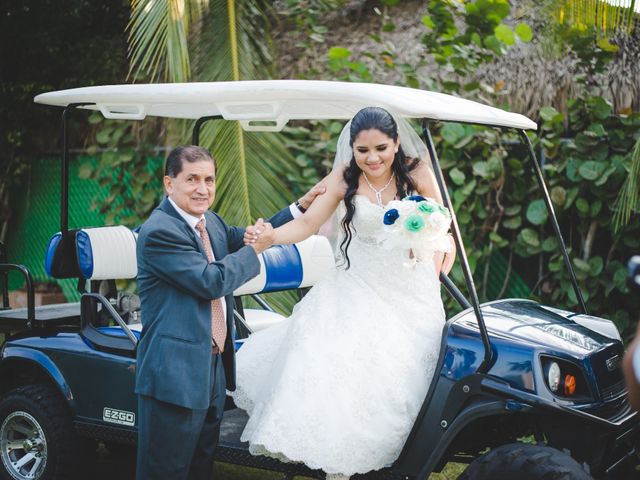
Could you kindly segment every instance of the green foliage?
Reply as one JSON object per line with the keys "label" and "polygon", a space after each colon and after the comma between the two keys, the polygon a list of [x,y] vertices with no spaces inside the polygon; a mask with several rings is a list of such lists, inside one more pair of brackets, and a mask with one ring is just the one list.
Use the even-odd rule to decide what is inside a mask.
{"label": "green foliage", "polygon": [[[621,330],[626,331],[631,319],[628,313],[640,310],[640,301],[629,293],[626,283],[625,260],[640,249],[640,225],[631,223],[616,233],[612,227],[618,193],[627,179],[640,120],[638,113],[625,118],[614,115],[601,98],[592,97],[570,103],[570,131],[564,130],[564,117],[551,108],[544,108],[542,129],[536,142],[545,155],[544,171],[555,211],[558,217],[579,283],[592,313],[613,319]],[[442,165],[448,177],[450,191],[471,264],[487,266],[485,258],[496,248],[514,260],[514,264],[530,283],[539,287],[533,293],[544,303],[577,309],[577,301],[543,202],[523,149],[513,135],[479,127],[447,124],[434,135]],[[544,268],[538,273],[538,263],[542,259]],[[479,291],[485,286],[479,280]],[[460,274],[454,270],[454,278]]]}
{"label": "green foliage", "polygon": [[89,122],[96,125],[95,141],[88,150],[89,155],[99,155],[99,166],[95,171],[89,163],[80,167],[79,173],[81,177],[97,179],[101,186],[109,189],[106,198],[100,201],[94,200],[92,207],[104,215],[106,224],[123,224],[133,228],[146,219],[162,197],[163,160],[156,151],[156,143],[153,139],[153,132],[157,132],[160,121],[149,119],[145,122],[123,122],[103,119],[101,114],[96,112],[91,115]]}
{"label": "green foliage", "polygon": [[[618,51],[620,47],[616,44],[622,37],[631,35],[636,27],[636,19],[635,0],[628,2],[613,2],[609,0],[563,0],[549,3],[549,16],[555,20],[554,25],[559,39],[563,41],[588,43],[597,50],[588,54],[592,60],[597,62],[606,61],[607,55]],[[581,54],[587,53],[584,48],[579,48]],[[614,38],[616,43],[611,43]]]}
{"label": "green foliage", "polygon": [[329,61],[329,67],[338,79],[345,81],[358,82],[373,82],[373,77],[368,67],[364,62],[358,61],[352,59],[352,52],[345,48],[341,47],[331,47],[328,53]]}
{"label": "green foliage", "polygon": [[328,173],[332,167],[338,138],[344,123],[336,121],[312,121],[299,126],[291,126],[284,129],[287,140],[286,146],[295,157],[296,164],[298,168],[297,172],[288,173],[287,179],[292,186],[294,196],[299,197]]}
{"label": "green foliage", "polygon": [[279,16],[283,17],[292,22],[296,25],[296,30],[305,32],[306,40],[297,46],[306,48],[315,43],[320,44],[324,44],[328,33],[330,33],[330,29],[326,26],[321,24],[323,16],[339,7],[343,0],[313,0],[309,1],[291,0],[286,0],[280,7],[278,12]]}
{"label": "green foliage", "polygon": [[[562,125],[565,119],[559,114],[546,110],[540,137],[547,159],[545,170],[561,225],[565,226],[564,234],[572,255],[577,278],[589,300],[591,310],[602,315],[613,317],[622,331],[630,320],[628,312],[639,310],[639,301],[633,299],[625,283],[626,271],[624,264],[629,257],[640,249],[640,225],[633,223],[613,229],[612,219],[617,215],[619,193],[628,182],[629,174],[635,153],[636,136],[640,123],[640,112],[624,117],[614,115],[609,105],[600,97],[595,96],[569,103],[569,138]],[[568,284],[568,278],[560,267],[562,262],[558,253],[548,256],[548,266],[552,273],[545,281],[543,291],[549,292],[551,299],[575,305],[576,299]],[[551,233],[547,228],[543,234],[549,238]],[[635,214],[640,213],[635,205]]]}
{"label": "green foliage", "polygon": [[134,76],[169,79],[174,82],[183,82],[189,79],[191,72],[187,40],[188,32],[191,26],[192,16],[200,17],[207,1],[197,0],[190,2],[171,0],[160,2],[153,0],[131,0],[131,19],[129,25],[130,36],[129,41],[132,50],[131,67]]}
{"label": "green foliage", "polygon": [[619,193],[615,203],[613,225],[617,232],[621,227],[629,224],[633,214],[640,211],[640,135],[630,155],[630,164],[628,168],[628,175]]}
{"label": "green foliage", "polygon": [[637,21],[633,3],[622,2],[618,3],[607,0],[564,0],[560,1],[547,1],[542,14],[550,20],[546,22],[545,37],[549,46],[557,52],[564,52],[567,46],[576,54],[581,71],[588,72],[586,81],[593,82],[595,75],[604,71],[607,65],[615,56],[620,49],[620,43],[633,34]]}
{"label": "green foliage", "polygon": [[[510,12],[510,6],[508,0],[481,0],[462,2],[444,2],[437,0],[429,0],[428,5],[429,14],[421,18],[428,31],[423,38],[423,43],[439,65],[452,68],[455,73],[462,76],[472,72],[483,63],[489,62],[504,53],[509,46],[513,45],[518,41],[529,42],[533,36],[531,29],[528,25],[520,23],[513,29],[504,22]],[[468,85],[456,82],[444,82],[442,86],[446,91],[457,92],[478,88],[475,84]],[[464,29],[459,30],[460,20],[463,20]]]}

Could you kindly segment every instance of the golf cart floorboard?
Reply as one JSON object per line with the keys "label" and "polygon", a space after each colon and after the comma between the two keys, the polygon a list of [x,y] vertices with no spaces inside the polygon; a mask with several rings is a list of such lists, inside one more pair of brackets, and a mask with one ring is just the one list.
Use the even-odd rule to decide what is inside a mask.
{"label": "golf cart floorboard", "polygon": [[[232,410],[225,411],[221,426],[219,445],[216,450],[216,460],[223,462],[272,471],[321,479],[325,478],[324,472],[317,470],[313,470],[299,463],[285,463],[273,458],[262,456],[254,456],[249,453],[247,442],[241,442],[240,437],[248,420],[248,415],[242,410],[237,408]],[[355,476],[351,479],[376,480],[405,480],[407,476],[394,474],[388,469]]]}

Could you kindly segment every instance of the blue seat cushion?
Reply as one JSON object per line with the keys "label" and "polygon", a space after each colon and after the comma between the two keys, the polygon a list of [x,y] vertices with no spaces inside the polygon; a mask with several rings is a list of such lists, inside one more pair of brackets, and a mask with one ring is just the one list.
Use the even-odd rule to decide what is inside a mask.
{"label": "blue seat cushion", "polygon": [[303,276],[303,271],[302,260],[297,247],[293,245],[276,245],[264,251],[263,256],[266,274],[266,283],[263,292],[268,292],[298,288],[302,282]]}
{"label": "blue seat cushion", "polygon": [[63,233],[59,232],[52,236],[47,246],[45,257],[45,270],[49,276],[60,279],[69,278],[79,278],[81,275],[77,260],[76,251],[76,237],[78,230],[70,230]]}
{"label": "blue seat cushion", "polygon": [[79,265],[79,269],[82,274],[83,278],[91,278],[93,274],[94,265],[92,248],[90,239],[87,233],[81,230],[76,235],[77,260]]}

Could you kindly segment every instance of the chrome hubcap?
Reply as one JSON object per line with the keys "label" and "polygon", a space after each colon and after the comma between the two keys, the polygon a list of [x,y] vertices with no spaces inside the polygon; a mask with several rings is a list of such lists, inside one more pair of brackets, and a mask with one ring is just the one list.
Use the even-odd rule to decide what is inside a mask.
{"label": "chrome hubcap", "polygon": [[15,411],[6,417],[0,428],[0,455],[5,469],[15,480],[34,480],[40,478],[45,469],[47,458],[47,445],[43,430],[34,417],[24,411]]}

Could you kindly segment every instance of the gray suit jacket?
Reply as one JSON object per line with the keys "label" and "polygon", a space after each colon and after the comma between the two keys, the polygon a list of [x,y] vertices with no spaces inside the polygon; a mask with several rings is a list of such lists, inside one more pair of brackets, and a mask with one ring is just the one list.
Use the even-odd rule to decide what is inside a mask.
{"label": "gray suit jacket", "polygon": [[[228,332],[223,359],[227,388],[235,390],[235,360],[233,344],[233,291],[238,287],[259,273],[260,265],[253,247],[243,245],[244,228],[227,226],[216,213],[206,212],[206,225],[216,261],[209,264],[200,238],[178,213],[166,198],[140,229],[137,244],[138,281],[143,328],[137,352],[136,393],[145,395],[173,404],[192,409],[208,409],[211,389],[210,369],[212,357],[211,336],[211,299],[224,297],[226,303]],[[287,207],[269,220],[275,227],[293,219]]]}

